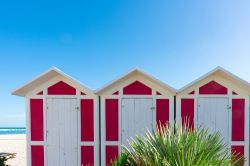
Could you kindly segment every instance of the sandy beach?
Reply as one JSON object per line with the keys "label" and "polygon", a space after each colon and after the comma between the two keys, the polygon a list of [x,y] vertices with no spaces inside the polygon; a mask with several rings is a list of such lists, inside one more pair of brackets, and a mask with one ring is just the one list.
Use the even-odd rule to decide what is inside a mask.
{"label": "sandy beach", "polygon": [[8,160],[7,164],[11,165],[12,166],[25,166],[26,164],[26,138],[25,134],[17,134],[13,135],[0,135],[0,153],[4,152],[9,153],[16,153],[16,157],[14,159]]}

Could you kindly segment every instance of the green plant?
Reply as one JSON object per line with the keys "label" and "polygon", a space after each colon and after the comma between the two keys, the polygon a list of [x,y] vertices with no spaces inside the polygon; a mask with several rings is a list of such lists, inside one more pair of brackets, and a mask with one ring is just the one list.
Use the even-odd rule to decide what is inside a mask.
{"label": "green plant", "polygon": [[6,157],[0,157],[0,166],[6,166],[6,161],[7,161]]}
{"label": "green plant", "polygon": [[14,153],[4,153],[0,155],[0,166],[10,166],[6,164],[6,161],[15,157],[16,154]]}
{"label": "green plant", "polygon": [[236,156],[236,154],[231,155],[230,151],[227,144],[226,145],[218,132],[214,133],[209,133],[207,129],[190,130],[185,127],[183,128],[179,126],[173,126],[167,125],[167,127],[161,127],[156,131],[147,131],[143,137],[139,136],[132,140],[130,142],[128,147],[123,147],[123,152],[113,164],[113,165],[118,166],[118,165],[123,166],[174,166],[216,166],[218,165],[223,166],[227,166],[231,165],[234,166],[241,165],[244,160],[242,157]]}
{"label": "green plant", "polygon": [[118,160],[114,161],[112,165],[115,166],[125,166],[127,164],[128,160],[128,155],[129,154],[123,153],[116,159]]}

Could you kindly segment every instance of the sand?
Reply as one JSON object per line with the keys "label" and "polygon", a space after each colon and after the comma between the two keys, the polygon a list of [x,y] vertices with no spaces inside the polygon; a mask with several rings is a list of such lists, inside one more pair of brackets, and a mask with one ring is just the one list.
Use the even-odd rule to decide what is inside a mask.
{"label": "sand", "polygon": [[17,134],[13,135],[0,135],[0,153],[6,152],[7,153],[16,153],[16,157],[13,159],[8,160],[7,163],[8,164],[12,166],[25,166],[26,164],[26,138],[25,134]]}

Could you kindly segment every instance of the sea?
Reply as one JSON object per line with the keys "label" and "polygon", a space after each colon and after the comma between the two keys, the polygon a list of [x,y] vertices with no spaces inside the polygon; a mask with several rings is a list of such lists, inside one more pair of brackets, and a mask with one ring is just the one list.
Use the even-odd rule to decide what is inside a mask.
{"label": "sea", "polygon": [[26,129],[23,127],[0,127],[0,135],[15,134],[25,134],[26,133]]}

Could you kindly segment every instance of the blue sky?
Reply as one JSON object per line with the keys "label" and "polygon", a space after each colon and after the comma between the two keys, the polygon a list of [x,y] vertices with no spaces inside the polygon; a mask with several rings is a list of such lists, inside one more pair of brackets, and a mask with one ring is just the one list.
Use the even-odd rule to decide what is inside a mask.
{"label": "blue sky", "polygon": [[79,1],[58,1],[54,0],[30,1],[9,0],[0,2],[0,72],[1,76],[0,81],[0,126],[24,126],[25,118],[23,98],[10,95],[11,90],[25,83],[52,66],[57,67],[86,85],[91,89],[95,89],[135,67],[138,67],[175,88],[179,88],[183,86],[217,66],[221,66],[236,74],[245,80],[250,81],[250,0],[220,0],[208,0],[202,1],[198,0],[182,1],[161,0],[157,1],[147,0]]}

